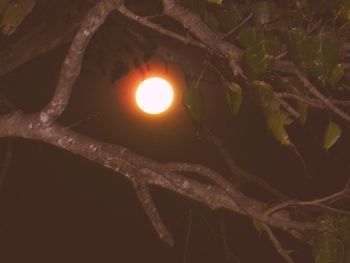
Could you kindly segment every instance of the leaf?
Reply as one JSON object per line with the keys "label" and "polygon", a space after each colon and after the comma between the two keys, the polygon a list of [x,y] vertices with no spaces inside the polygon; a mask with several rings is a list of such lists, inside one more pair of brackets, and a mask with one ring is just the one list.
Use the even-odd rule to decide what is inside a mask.
{"label": "leaf", "polygon": [[230,107],[231,112],[235,115],[237,114],[241,106],[242,102],[242,90],[240,86],[237,84],[232,82],[227,84],[226,96]]}
{"label": "leaf", "polygon": [[216,4],[217,5],[221,5],[223,1],[224,0],[207,0],[208,3]]}
{"label": "leaf", "polygon": [[260,221],[253,219],[252,218],[252,222],[254,227],[259,234],[263,234],[262,233],[264,230],[262,223]]}
{"label": "leaf", "polygon": [[17,28],[31,11],[35,4],[35,0],[20,0],[11,2],[7,5],[2,17],[2,21],[1,19],[0,27],[2,28],[2,32],[6,35],[10,35],[14,33]]}
{"label": "leaf", "polygon": [[308,115],[308,105],[306,103],[298,102],[297,106],[298,110],[299,115],[300,113],[299,119],[300,123],[304,125],[306,122]]}
{"label": "leaf", "polygon": [[350,7],[350,1],[348,0],[340,0],[340,4],[344,6],[345,7]]}
{"label": "leaf", "polygon": [[212,12],[208,11],[206,13],[206,22],[211,29],[218,31],[220,27],[220,22]]}
{"label": "leaf", "polygon": [[313,250],[313,254],[315,261],[315,263],[342,263],[342,262],[344,251],[342,242],[340,241],[334,233],[328,232],[325,231],[318,234],[315,239],[315,245]]}
{"label": "leaf", "polygon": [[291,120],[286,112],[282,111],[278,102],[274,99],[271,86],[260,81],[257,81],[254,83],[258,91],[259,99],[261,107],[262,106],[265,116],[268,128],[272,133],[276,140],[280,143],[285,145],[289,143],[289,137],[287,132],[285,126],[290,124]]}
{"label": "leaf", "polygon": [[9,0],[0,0],[0,14],[5,10],[9,2]]}
{"label": "leaf", "polygon": [[334,1],[324,0],[309,0],[307,1],[306,1],[309,6],[313,12],[318,13],[323,13],[325,12],[334,6],[339,0]]}
{"label": "leaf", "polygon": [[301,52],[302,46],[301,48],[301,43],[305,40],[306,36],[304,29],[298,28],[292,28],[292,29],[288,31],[287,44],[288,50],[291,57],[296,63],[300,65],[303,61],[302,55]]}
{"label": "leaf", "polygon": [[228,32],[238,25],[242,20],[242,16],[241,12],[238,7],[234,4],[233,4],[228,8],[215,10],[216,17],[220,22],[220,26],[222,31],[224,32]]}
{"label": "leaf", "polygon": [[337,85],[340,80],[344,75],[344,68],[342,64],[337,64],[334,68],[329,75],[327,79],[328,81],[333,87]]}
{"label": "leaf", "polygon": [[202,93],[201,93],[200,89],[196,88],[189,88],[184,91],[182,98],[182,102],[185,107],[189,112],[194,121],[198,122],[202,122],[201,121],[203,117],[204,106]]}
{"label": "leaf", "polygon": [[317,37],[304,39],[300,44],[301,52],[303,60],[306,66],[312,74],[316,77],[325,77],[338,64],[340,56],[340,51],[341,45],[339,39],[335,35],[328,33],[321,33]]}
{"label": "leaf", "polygon": [[248,28],[243,28],[238,35],[238,40],[241,45],[246,48],[253,46],[257,43],[258,39],[260,42],[260,37],[257,35],[260,33],[256,27],[246,27]]}
{"label": "leaf", "polygon": [[273,39],[262,40],[253,46],[247,49],[244,55],[244,60],[248,68],[249,72],[253,78],[257,78],[264,72],[271,68],[274,62],[275,55],[277,55],[281,47],[280,43],[277,39],[273,38]]}
{"label": "leaf", "polygon": [[253,13],[255,21],[259,24],[262,25],[269,23],[274,17],[275,5],[270,1],[262,1],[255,4]]}
{"label": "leaf", "polygon": [[342,132],[342,131],[341,127],[337,124],[333,122],[330,122],[325,132],[324,136],[324,140],[323,147],[328,150],[329,149],[335,144],[340,137]]}
{"label": "leaf", "polygon": [[333,224],[336,230],[337,235],[339,236],[343,243],[344,247],[344,263],[350,263],[350,216],[341,216],[337,218],[337,219]]}
{"label": "leaf", "polygon": [[288,144],[289,142],[289,137],[287,132],[285,128],[285,125],[287,125],[291,123],[291,121],[287,113],[283,112],[285,111],[277,110],[279,111],[269,112],[266,113],[267,117],[266,116],[269,130],[270,129],[274,136],[277,141],[282,144]]}

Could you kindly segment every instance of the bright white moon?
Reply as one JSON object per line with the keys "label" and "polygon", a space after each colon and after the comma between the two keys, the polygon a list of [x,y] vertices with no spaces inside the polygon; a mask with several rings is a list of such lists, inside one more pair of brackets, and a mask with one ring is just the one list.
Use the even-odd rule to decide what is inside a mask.
{"label": "bright white moon", "polygon": [[156,77],[152,77],[154,78],[149,78],[141,82],[138,87],[136,93],[136,102],[139,108],[143,111],[149,114],[157,114],[161,113],[167,109],[171,104],[174,96],[172,87],[166,80]]}

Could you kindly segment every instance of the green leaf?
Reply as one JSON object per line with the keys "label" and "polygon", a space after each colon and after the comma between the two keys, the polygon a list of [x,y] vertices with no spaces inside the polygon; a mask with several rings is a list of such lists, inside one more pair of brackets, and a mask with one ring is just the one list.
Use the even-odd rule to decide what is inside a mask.
{"label": "green leaf", "polygon": [[257,81],[254,83],[257,89],[260,103],[263,109],[268,128],[272,133],[274,137],[279,143],[284,144],[289,144],[289,137],[287,132],[285,126],[290,124],[291,120],[286,112],[282,111],[278,102],[274,99],[271,86],[261,81]]}
{"label": "green leaf", "polygon": [[315,263],[342,263],[342,262],[344,251],[342,242],[340,241],[334,233],[328,232],[325,231],[318,234],[315,239],[315,245],[313,250],[313,254],[315,261]]}
{"label": "green leaf", "polygon": [[224,8],[216,10],[215,11],[216,17],[220,22],[220,26],[222,31],[224,32],[228,32],[237,26],[242,20],[242,15],[240,9],[239,11],[239,7],[234,4],[233,4],[228,8]]}
{"label": "green leaf", "polygon": [[303,61],[312,74],[317,77],[325,77],[338,64],[340,56],[340,52],[341,44],[339,40],[335,35],[328,33],[321,33],[317,37],[304,39],[300,44]]}
{"label": "green leaf", "polygon": [[10,35],[14,33],[17,28],[31,11],[35,4],[35,0],[18,0],[16,1],[10,2],[6,7],[5,11],[3,12],[2,19],[0,25],[1,29],[2,27],[2,32],[6,35]]}
{"label": "green leaf", "polygon": [[240,86],[237,84],[232,82],[227,84],[226,96],[230,107],[231,112],[235,115],[237,114],[241,106],[242,102],[242,90]]}
{"label": "green leaf", "polygon": [[268,23],[275,17],[275,13],[276,7],[272,1],[262,1],[255,4],[253,12],[254,18],[257,24],[263,25]]}
{"label": "green leaf", "polygon": [[260,41],[259,33],[257,28],[255,27],[246,27],[248,28],[243,28],[238,35],[238,40],[241,45],[246,48],[253,46],[258,42],[256,41]]}
{"label": "green leaf", "polygon": [[260,221],[253,219],[252,218],[252,222],[254,227],[259,234],[263,234],[262,233],[264,230],[262,223]]}
{"label": "green leaf", "polygon": [[344,75],[344,68],[342,64],[337,64],[334,68],[329,75],[327,79],[328,81],[333,87],[337,85],[340,80]]}
{"label": "green leaf", "polygon": [[324,136],[324,140],[323,147],[328,150],[329,149],[335,144],[340,137],[342,132],[342,131],[341,127],[337,124],[333,122],[330,122],[325,132]]}
{"label": "green leaf", "polygon": [[220,22],[212,12],[208,11],[206,12],[206,16],[205,18],[206,22],[210,28],[217,31],[218,29],[219,31],[220,26]]}
{"label": "green leaf", "polygon": [[292,29],[288,31],[287,44],[288,50],[291,57],[296,63],[300,65],[303,61],[302,55],[301,52],[302,46],[301,48],[301,43],[305,40],[306,36],[304,29],[298,28],[292,28]]}
{"label": "green leaf", "polygon": [[288,115],[288,114],[283,111],[279,110],[279,111],[272,112],[268,112],[266,113],[267,117],[268,128],[270,129],[274,136],[277,141],[282,144],[288,144],[289,142],[289,137],[287,132],[285,128],[285,125],[287,125],[291,123],[291,121]]}
{"label": "green leaf", "polygon": [[297,107],[299,114],[300,114],[299,119],[300,123],[304,125],[306,122],[308,115],[308,105],[306,103],[298,102]]}
{"label": "green leaf", "polygon": [[6,8],[9,2],[9,0],[0,0],[0,14],[4,11],[5,11]]}
{"label": "green leaf", "polygon": [[182,102],[183,104],[190,114],[193,120],[197,122],[201,122],[202,118],[203,118],[204,106],[202,93],[201,93],[200,89],[196,88],[189,88],[184,91],[182,98]]}
{"label": "green leaf", "polygon": [[221,5],[223,1],[224,0],[207,0],[208,3],[216,4],[217,5]]}
{"label": "green leaf", "polygon": [[350,7],[350,0],[340,0],[340,4],[344,6],[345,7]]}
{"label": "green leaf", "polygon": [[344,247],[344,263],[350,263],[350,216],[339,216],[335,221],[333,225],[335,227],[337,235],[339,236],[343,243]]}
{"label": "green leaf", "polygon": [[253,78],[257,78],[264,72],[271,68],[274,62],[275,55],[277,55],[281,47],[280,42],[276,39],[271,39],[263,40],[252,46],[247,49],[244,55],[244,60],[248,68],[249,72]]}

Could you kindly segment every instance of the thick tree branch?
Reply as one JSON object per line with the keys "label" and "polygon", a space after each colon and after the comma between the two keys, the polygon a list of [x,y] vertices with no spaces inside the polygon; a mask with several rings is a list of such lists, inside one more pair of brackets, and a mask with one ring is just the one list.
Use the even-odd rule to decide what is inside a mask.
{"label": "thick tree branch", "polygon": [[235,75],[239,75],[245,78],[245,77],[241,68],[237,63],[242,55],[242,51],[237,47],[232,44],[222,40],[220,36],[215,33],[202,21],[198,15],[192,13],[188,10],[179,5],[175,0],[162,0],[164,8],[164,13],[169,16],[173,18],[182,24],[182,26],[189,30],[211,50],[216,54],[221,55],[227,59],[232,70]]}
{"label": "thick tree branch", "polygon": [[131,180],[132,182],[138,197],[144,209],[152,223],[153,226],[161,239],[171,246],[173,246],[174,242],[172,237],[170,233],[165,226],[162,220],[152,199],[147,182],[143,179],[141,174],[141,176],[131,176]]}
{"label": "thick tree branch", "polygon": [[124,4],[120,4],[117,8],[118,11],[122,14],[130,19],[142,24],[144,26],[152,29],[162,34],[172,38],[181,42],[184,44],[188,44],[188,43],[198,47],[206,49],[206,46],[202,43],[195,40],[190,37],[184,37],[171,31],[166,29],[159,25],[155,23],[154,23],[147,18],[146,17],[142,17],[130,11]]}
{"label": "thick tree branch", "polygon": [[[149,185],[155,185],[172,191],[198,201],[213,209],[223,208],[255,218],[269,225],[286,230],[293,229],[300,231],[308,229],[317,229],[322,228],[322,222],[299,222],[291,220],[288,213],[283,210],[268,217],[263,218],[265,203],[250,198],[244,195],[232,186],[227,185],[223,185],[219,187],[201,182],[170,171],[190,171],[201,174],[205,172],[206,176],[219,176],[213,175],[213,171],[203,166],[191,164],[182,165],[166,164],[160,164],[144,157],[139,156],[120,146],[103,143],[71,131],[59,125],[54,123],[50,126],[39,126],[40,121],[37,115],[25,115],[19,112],[16,112],[0,117],[0,137],[20,137],[29,139],[40,140],[68,151],[72,153],[78,154],[90,160],[112,169],[131,180],[130,176],[135,176],[132,172],[137,171]],[[225,189],[220,188],[224,186]]]}
{"label": "thick tree branch", "polygon": [[82,23],[79,30],[74,39],[62,66],[57,86],[51,102],[40,112],[40,121],[45,125],[50,125],[62,114],[66,107],[70,97],[71,91],[76,80],[80,74],[84,52],[90,39],[97,30],[103,23],[111,11],[115,8],[111,1],[107,0],[102,0],[93,8],[89,12]]}
{"label": "thick tree branch", "polygon": [[[216,54],[224,56],[228,61],[233,71],[234,75],[239,75],[246,79],[240,67],[237,63],[242,55],[242,50],[230,43],[224,41],[216,34],[201,20],[199,16],[192,13],[178,4],[175,0],[162,0],[164,8],[164,13],[178,21],[186,28],[192,32]],[[282,71],[292,73],[298,76],[311,94],[321,101],[331,110],[346,121],[350,122],[350,115],[349,115],[337,107],[331,100],[327,98],[315,88],[305,75],[304,73],[297,69],[295,65],[291,63],[279,60],[275,64],[275,68]],[[296,115],[294,111],[292,115]]]}
{"label": "thick tree branch", "polygon": [[[338,200],[348,193],[348,183],[344,190],[331,196],[309,201],[286,201],[266,211],[268,204],[248,197],[217,172],[203,165],[190,163],[159,163],[136,154],[121,146],[104,143],[74,132],[56,123],[56,121],[66,108],[75,82],[79,75],[81,70],[83,56],[88,43],[93,35],[103,23],[110,12],[116,9],[125,16],[159,32],[185,43],[189,42],[197,46],[208,49],[217,55],[227,59],[234,75],[239,75],[247,80],[238,64],[243,51],[234,45],[225,41],[208,27],[199,17],[181,6],[174,0],[162,0],[165,14],[175,19],[196,36],[201,42],[185,38],[161,27],[142,17],[138,16],[127,9],[122,0],[101,0],[86,16],[75,36],[62,66],[58,82],[52,99],[44,109],[38,114],[24,114],[19,111],[14,111],[0,117],[0,137],[17,137],[42,141],[81,156],[109,168],[122,175],[131,181],[141,203],[158,234],[161,239],[172,245],[173,241],[171,235],[164,225],[152,199],[149,189],[151,184],[195,200],[213,209],[223,208],[233,212],[238,213],[260,222],[279,253],[289,262],[294,262],[285,249],[284,250],[269,227],[276,227],[292,234],[301,233],[306,230],[321,230],[326,227],[324,222],[318,218],[311,221],[298,221],[291,218],[288,210],[289,206],[317,206],[338,213],[350,213],[347,211],[338,209],[332,206],[331,202]],[[350,116],[342,110],[337,107],[335,101],[326,97],[316,89],[303,72],[294,65],[277,61],[276,65],[279,70],[296,75],[301,79],[308,91],[315,99],[304,99],[320,107],[325,106],[344,119],[350,122]],[[271,193],[285,200],[285,196],[268,184],[240,168],[232,159],[220,141],[210,133],[206,136],[216,145],[232,173],[245,180],[255,183]],[[285,107],[292,116],[299,117],[299,113],[292,108],[283,100],[283,96],[276,96],[281,105]],[[197,179],[186,176],[186,173],[195,174]],[[291,98],[301,100],[299,96],[291,96]],[[0,176],[0,188],[2,178]]]}

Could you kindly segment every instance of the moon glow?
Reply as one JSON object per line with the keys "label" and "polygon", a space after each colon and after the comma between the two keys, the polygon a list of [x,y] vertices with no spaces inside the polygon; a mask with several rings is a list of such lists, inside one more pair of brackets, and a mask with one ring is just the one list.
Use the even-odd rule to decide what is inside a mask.
{"label": "moon glow", "polygon": [[174,94],[173,89],[169,82],[161,78],[156,77],[152,77],[145,80],[140,83],[136,91],[135,97],[137,106],[143,111],[149,114],[155,115],[163,112],[169,108],[173,100]]}

